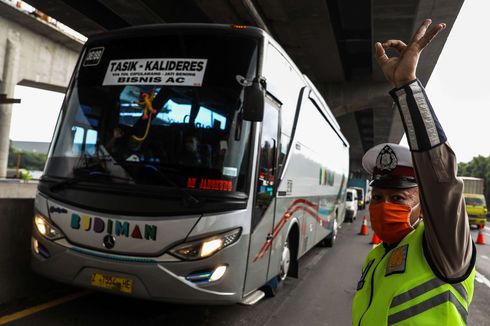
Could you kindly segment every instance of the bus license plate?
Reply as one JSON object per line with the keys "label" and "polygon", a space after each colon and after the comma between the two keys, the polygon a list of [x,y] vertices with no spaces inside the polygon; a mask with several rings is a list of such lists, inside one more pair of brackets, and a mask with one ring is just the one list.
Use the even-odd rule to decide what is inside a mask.
{"label": "bus license plate", "polygon": [[131,294],[133,290],[133,280],[125,278],[119,277],[114,277],[98,273],[93,273],[91,279],[91,285],[103,288],[112,290],[116,290],[124,293]]}

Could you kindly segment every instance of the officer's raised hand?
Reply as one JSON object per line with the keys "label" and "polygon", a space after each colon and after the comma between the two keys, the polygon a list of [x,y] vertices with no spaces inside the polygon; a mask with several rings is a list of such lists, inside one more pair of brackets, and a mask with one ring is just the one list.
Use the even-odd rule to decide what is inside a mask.
{"label": "officer's raised hand", "polygon": [[[421,25],[410,41],[408,45],[400,40],[389,40],[382,43],[378,42],[375,45],[376,59],[388,81],[390,81],[395,87],[399,87],[416,79],[416,70],[421,51],[435,38],[438,33],[446,27],[446,24],[440,23],[433,27],[427,32],[428,27],[432,23],[431,19],[426,19]],[[389,48],[392,48],[399,52],[399,57],[388,57],[384,50]]]}

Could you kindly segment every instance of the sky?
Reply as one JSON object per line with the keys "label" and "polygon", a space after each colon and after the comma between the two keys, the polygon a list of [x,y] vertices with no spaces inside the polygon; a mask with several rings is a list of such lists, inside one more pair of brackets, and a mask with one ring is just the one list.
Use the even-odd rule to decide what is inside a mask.
{"label": "sky", "polygon": [[[449,143],[455,152],[459,162],[467,162],[477,155],[490,156],[490,89],[488,80],[490,79],[490,63],[489,58],[490,44],[487,40],[490,29],[485,23],[490,11],[490,3],[486,0],[466,0],[452,29],[426,88],[429,98],[446,133]],[[11,126],[10,139],[20,141],[35,141],[50,142],[63,98],[63,94],[21,86],[16,86],[14,98],[21,98],[23,103],[14,105]],[[405,136],[401,143],[407,144]]]}

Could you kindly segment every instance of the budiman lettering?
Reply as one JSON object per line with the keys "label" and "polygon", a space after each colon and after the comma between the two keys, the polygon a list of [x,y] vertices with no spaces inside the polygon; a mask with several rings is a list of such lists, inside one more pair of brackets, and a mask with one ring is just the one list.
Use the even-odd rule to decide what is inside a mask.
{"label": "budiman lettering", "polygon": [[157,226],[148,224],[140,225],[127,221],[115,220],[109,219],[105,220],[98,217],[93,217],[85,215],[81,216],[77,214],[72,214],[71,216],[70,227],[75,230],[82,230],[86,232],[92,231],[98,233],[114,234],[116,236],[129,238],[151,240],[156,241],[157,231]]}

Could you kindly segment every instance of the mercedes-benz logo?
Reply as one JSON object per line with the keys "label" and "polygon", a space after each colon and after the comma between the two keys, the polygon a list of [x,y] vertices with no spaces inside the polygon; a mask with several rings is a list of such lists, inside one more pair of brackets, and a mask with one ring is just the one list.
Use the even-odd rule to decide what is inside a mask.
{"label": "mercedes-benz logo", "polygon": [[103,238],[103,246],[108,249],[112,249],[114,247],[115,243],[115,237],[109,234]]}

